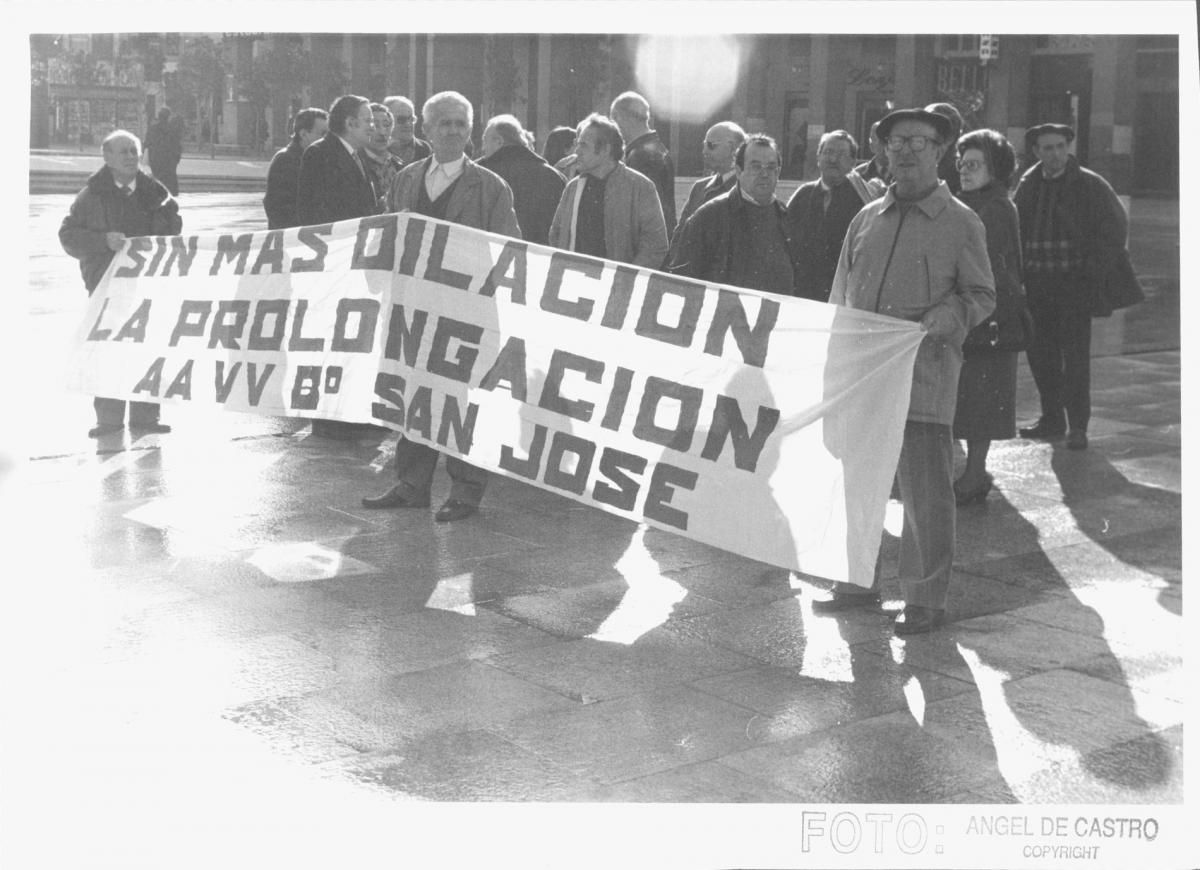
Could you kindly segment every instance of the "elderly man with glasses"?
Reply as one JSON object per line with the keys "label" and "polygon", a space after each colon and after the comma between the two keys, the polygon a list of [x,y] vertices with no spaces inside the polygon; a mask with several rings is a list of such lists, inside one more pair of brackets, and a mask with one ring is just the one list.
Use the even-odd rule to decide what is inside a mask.
{"label": "elderly man with glasses", "polygon": [[675,256],[682,242],[684,226],[699,207],[736,186],[737,182],[737,168],[734,162],[734,154],[746,137],[744,130],[737,124],[731,121],[722,121],[709,128],[702,143],[702,163],[708,175],[697,180],[693,185],[680,215],[670,243],[670,262],[675,263]]}
{"label": "elderly man with glasses", "polygon": [[392,115],[394,121],[388,146],[388,150],[405,165],[426,158],[432,153],[429,143],[415,136],[416,117],[414,103],[406,96],[395,95],[384,98],[383,104]]}
{"label": "elderly man with glasses", "polygon": [[[887,149],[894,182],[883,197],[866,205],[850,223],[838,263],[829,302],[916,322],[925,333],[914,364],[909,410],[896,473],[905,514],[900,548],[899,577],[905,605],[893,628],[897,636],[930,632],[944,621],[955,546],[952,434],[964,335],[995,308],[995,289],[982,221],[971,209],[953,197],[937,169],[954,133],[949,118],[921,109],[896,110],[881,120],[878,132]],[[839,583],[831,599],[814,603],[813,612],[826,613],[879,605],[878,577],[872,591]],[[864,437],[860,431],[844,437]]]}

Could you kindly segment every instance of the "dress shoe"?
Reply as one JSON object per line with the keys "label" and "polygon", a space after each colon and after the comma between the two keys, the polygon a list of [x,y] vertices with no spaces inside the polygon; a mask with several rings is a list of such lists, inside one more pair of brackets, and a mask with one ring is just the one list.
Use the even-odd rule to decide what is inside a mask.
{"label": "dress shoe", "polygon": [[88,431],[88,437],[93,438],[98,438],[104,435],[121,431],[124,427],[123,424],[99,424]]}
{"label": "dress shoe", "polygon": [[965,506],[977,503],[983,503],[994,484],[994,479],[990,474],[986,474],[982,482],[978,485],[968,490],[961,489],[956,483],[954,487],[955,499],[957,506]]}
{"label": "dress shoe", "polygon": [[466,518],[474,514],[478,511],[479,506],[451,498],[444,503],[435,514],[435,521],[441,523],[452,522]]}
{"label": "dress shoe", "polygon": [[165,434],[171,432],[171,426],[157,422],[139,423],[130,422],[130,429],[143,434]]}
{"label": "dress shoe", "polygon": [[927,633],[942,625],[944,621],[944,610],[914,605],[906,605],[894,624],[894,635],[903,636]]}
{"label": "dress shoe", "polygon": [[363,497],[361,501],[363,507],[371,509],[384,509],[401,507],[426,508],[430,506],[430,501],[427,494],[423,499],[410,494],[409,487],[402,483],[398,483],[379,496],[371,496]]}
{"label": "dress shoe", "polygon": [[1083,450],[1088,448],[1088,440],[1086,431],[1079,429],[1072,429],[1067,436],[1066,445],[1068,449],[1075,450]]}
{"label": "dress shoe", "polygon": [[1066,434],[1066,426],[1062,420],[1056,420],[1042,416],[1033,426],[1020,428],[1019,433],[1021,438],[1037,440],[1055,440]]}
{"label": "dress shoe", "polygon": [[812,601],[812,609],[814,614],[833,614],[858,609],[878,609],[881,602],[881,598],[878,592],[870,592],[868,593],[836,593],[827,599],[820,599]]}

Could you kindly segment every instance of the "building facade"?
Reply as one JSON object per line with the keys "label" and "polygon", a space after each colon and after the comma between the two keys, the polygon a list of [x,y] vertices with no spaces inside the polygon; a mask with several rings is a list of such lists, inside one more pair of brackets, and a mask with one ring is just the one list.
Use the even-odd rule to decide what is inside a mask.
{"label": "building facade", "polygon": [[[650,95],[655,126],[674,153],[678,175],[699,175],[702,134],[715,121],[729,119],[776,137],[783,149],[785,178],[814,178],[816,145],[824,131],[849,129],[864,147],[872,123],[892,108],[944,101],[957,105],[970,126],[1001,129],[1020,147],[1026,127],[1048,121],[1073,124],[1078,134],[1074,147],[1082,162],[1109,178],[1118,191],[1177,194],[1179,149],[1178,37],[1137,35],[745,35],[722,37],[722,47],[698,37],[550,34],[118,34],[113,35],[33,37],[34,101],[31,135],[35,148],[84,143],[117,124],[143,129],[157,106],[169,101],[188,118],[189,141],[265,152],[286,142],[294,113],[307,105],[327,106],[339,93],[359,93],[377,100],[399,92],[418,104],[438,90],[461,90],[478,109],[476,140],[488,115],[512,111],[543,141],[553,126],[575,124],[591,111],[605,111],[614,95],[630,88]],[[206,39],[223,65],[215,99],[205,100],[204,64]],[[723,69],[726,87],[699,109],[692,99],[709,71]],[[78,73],[79,57],[89,57],[99,73]],[[57,57],[45,56],[50,40],[57,40]]]}

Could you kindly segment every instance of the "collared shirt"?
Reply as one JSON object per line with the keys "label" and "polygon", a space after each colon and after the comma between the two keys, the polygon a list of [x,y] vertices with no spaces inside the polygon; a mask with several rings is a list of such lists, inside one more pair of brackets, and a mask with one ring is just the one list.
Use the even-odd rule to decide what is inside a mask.
{"label": "collared shirt", "polygon": [[426,192],[431,200],[436,200],[441,194],[463,171],[465,158],[465,153],[455,160],[445,163],[439,163],[435,156],[430,156],[430,165],[425,177]]}
{"label": "collared shirt", "polygon": [[136,176],[126,184],[121,184],[114,179],[114,184],[123,195],[129,195],[136,191],[137,180]]}

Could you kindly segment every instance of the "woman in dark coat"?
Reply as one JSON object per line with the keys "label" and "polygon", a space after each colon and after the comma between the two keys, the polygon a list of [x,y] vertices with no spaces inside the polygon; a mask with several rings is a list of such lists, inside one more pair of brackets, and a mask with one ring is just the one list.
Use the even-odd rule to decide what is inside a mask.
{"label": "woman in dark coat", "polygon": [[1021,251],[1018,215],[1007,188],[1017,163],[1014,149],[1002,134],[985,128],[964,135],[957,141],[958,167],[962,190],[957,197],[977,213],[985,225],[989,257],[996,284],[997,303],[993,315],[970,332],[964,342],[964,363],[961,371],[953,435],[967,442],[967,463],[963,474],[955,483],[956,499],[960,505],[983,501],[993,486],[992,476],[986,472],[986,462],[991,440],[1015,438],[1015,412],[1017,352],[1024,347],[1028,318],[1022,287]]}

